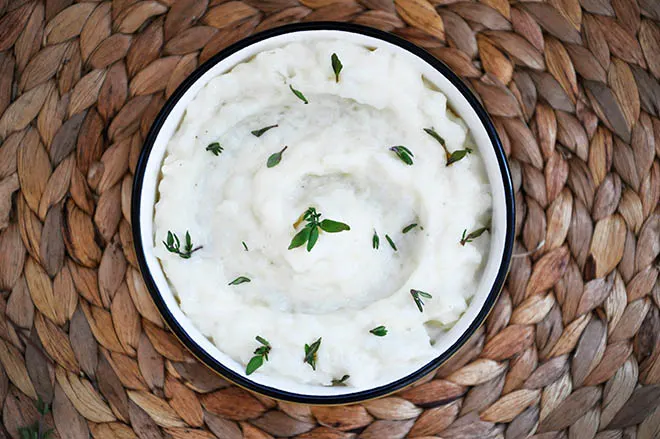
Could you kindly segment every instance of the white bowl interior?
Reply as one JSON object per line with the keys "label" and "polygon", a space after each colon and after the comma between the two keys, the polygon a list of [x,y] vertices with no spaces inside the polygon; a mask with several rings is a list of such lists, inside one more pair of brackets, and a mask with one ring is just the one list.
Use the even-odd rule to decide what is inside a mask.
{"label": "white bowl interior", "polygon": [[[436,346],[441,352],[449,349],[469,327],[483,307],[497,276],[505,247],[506,227],[506,204],[503,178],[492,143],[480,119],[467,100],[447,78],[419,57],[395,45],[379,39],[355,33],[335,30],[308,30],[283,34],[263,40],[242,49],[222,60],[210,69],[189,88],[176,104],[165,121],[154,142],[146,167],[140,199],[140,229],[147,266],[168,309],[181,326],[198,346],[228,368],[243,376],[245,367],[224,354],[200,332],[178,306],[170,286],[153,251],[155,239],[153,229],[154,208],[161,167],[168,143],[177,128],[187,106],[204,86],[214,77],[226,72],[236,65],[249,59],[258,53],[300,40],[341,39],[368,47],[385,49],[397,52],[415,66],[426,78],[445,94],[453,110],[468,126],[483,158],[485,167],[492,190],[493,206],[491,229],[491,247],[478,289],[466,312],[450,331],[437,341]],[[350,387],[329,387],[300,384],[287,379],[254,374],[247,378],[256,383],[292,393],[314,396],[344,395],[370,389]]]}

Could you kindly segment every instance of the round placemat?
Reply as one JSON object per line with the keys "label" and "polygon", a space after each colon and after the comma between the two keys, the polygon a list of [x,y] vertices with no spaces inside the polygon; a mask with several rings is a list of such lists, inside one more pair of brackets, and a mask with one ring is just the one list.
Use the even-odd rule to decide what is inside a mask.
{"label": "round placemat", "polygon": [[[31,431],[54,429],[50,437],[59,438],[222,439],[292,437],[303,439],[492,438],[650,439],[660,437],[660,284],[658,280],[660,244],[660,83],[660,3],[656,0],[559,0],[539,1],[373,0],[118,0],[99,2],[0,0],[0,375],[1,437],[24,438]],[[192,358],[163,325],[138,272],[130,231],[130,197],[133,171],[148,128],[165,100],[188,73],[222,48],[257,31],[292,21],[348,20],[393,32],[423,47],[453,68],[477,92],[493,119],[510,158],[517,199],[517,253],[504,292],[486,324],[457,356],[421,384],[385,398],[347,407],[312,407],[289,404],[250,394],[222,380]]]}

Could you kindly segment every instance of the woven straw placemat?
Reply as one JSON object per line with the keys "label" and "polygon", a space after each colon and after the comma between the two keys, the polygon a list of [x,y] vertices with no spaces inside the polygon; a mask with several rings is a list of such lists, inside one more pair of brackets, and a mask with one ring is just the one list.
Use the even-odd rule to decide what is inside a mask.
{"label": "woven straw placemat", "polygon": [[[19,438],[18,429],[42,419],[42,428],[54,428],[54,438],[251,438],[293,437],[302,439],[499,438],[651,439],[660,437],[660,284],[658,280],[660,244],[660,24],[659,0],[550,0],[546,2],[435,0],[183,0],[118,0],[99,2],[0,0],[0,377],[1,437]],[[504,292],[483,330],[431,380],[390,397],[355,406],[323,408],[286,404],[250,394],[225,382],[196,362],[164,327],[138,273],[131,237],[129,208],[132,175],[146,132],[162,104],[186,75],[220,49],[254,32],[299,19],[352,21],[394,32],[429,50],[459,73],[480,96],[495,123],[510,158],[517,200],[517,255]],[[34,403],[38,396],[53,409],[41,416]]]}

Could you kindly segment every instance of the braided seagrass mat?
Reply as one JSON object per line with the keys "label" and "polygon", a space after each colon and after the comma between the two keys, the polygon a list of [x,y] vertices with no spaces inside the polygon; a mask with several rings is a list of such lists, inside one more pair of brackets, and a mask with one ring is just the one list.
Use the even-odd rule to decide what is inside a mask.
{"label": "braided seagrass mat", "polygon": [[[183,0],[117,0],[100,2],[63,0],[0,0],[0,378],[1,438],[20,438],[18,429],[38,421],[57,438],[222,439],[292,437],[303,439],[492,438],[650,439],[660,437],[660,284],[658,280],[660,244],[660,2],[656,0],[550,0],[546,2],[495,0]],[[220,49],[256,31],[299,20],[335,20],[362,23],[396,33],[425,48],[452,67],[476,90],[495,122],[512,164],[518,209],[516,257],[504,292],[484,328],[434,378],[391,397],[347,407],[314,408],[283,403],[250,394],[220,379],[194,360],[164,327],[140,277],[131,240],[129,207],[132,175],[146,133],[159,108],[185,76]],[[37,396],[52,410],[36,409]]]}

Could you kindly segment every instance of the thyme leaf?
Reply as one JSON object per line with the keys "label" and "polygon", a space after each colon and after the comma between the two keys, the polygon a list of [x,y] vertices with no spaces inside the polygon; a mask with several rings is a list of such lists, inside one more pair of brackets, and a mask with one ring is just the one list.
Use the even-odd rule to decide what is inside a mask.
{"label": "thyme leaf", "polygon": [[347,224],[329,219],[325,219],[320,222],[319,226],[322,230],[329,233],[338,233],[338,232],[350,230],[350,228]]}
{"label": "thyme leaf", "polygon": [[414,155],[409,149],[402,145],[393,146],[388,149],[394,152],[400,160],[409,165],[413,165],[413,159]]}
{"label": "thyme leaf", "polygon": [[162,241],[168,251],[172,253],[177,254],[184,259],[189,259],[193,253],[202,248],[202,246],[199,246],[193,249],[193,246],[190,235],[188,231],[186,231],[185,239],[185,243],[183,251],[181,249],[181,245],[180,241],[178,237],[174,232],[168,231],[167,236],[165,241]]}
{"label": "thyme leaf", "polygon": [[472,149],[468,148],[463,149],[454,151],[450,154],[449,158],[447,161],[446,166],[449,166],[454,163],[462,159],[468,154],[472,153]]}
{"label": "thyme leaf", "polygon": [[304,349],[305,350],[304,363],[309,363],[313,370],[316,370],[317,353],[319,349],[321,344],[322,338],[318,338],[317,340],[310,345],[305,344]]}
{"label": "thyme leaf", "polygon": [[303,229],[294,236],[288,248],[290,250],[301,246],[307,242],[309,238],[310,232],[311,231],[309,227],[304,227]]}
{"label": "thyme leaf", "polygon": [[410,292],[416,305],[420,312],[423,312],[423,307],[424,303],[422,299],[422,298],[431,299],[432,295],[428,293],[419,290],[411,289]]}
{"label": "thyme leaf", "polygon": [[243,283],[248,283],[252,280],[244,276],[239,276],[228,284],[229,285],[239,285]]}
{"label": "thyme leaf", "polygon": [[343,67],[343,66],[336,53],[333,53],[331,57],[331,62],[336,81],[338,84],[339,80],[339,75]]}
{"label": "thyme leaf", "polygon": [[274,124],[274,125],[267,126],[257,130],[251,131],[251,135],[252,134],[257,137],[260,137],[268,131],[273,128],[279,127],[278,126],[278,124]]}
{"label": "thyme leaf", "polygon": [[318,239],[319,235],[319,228],[317,227],[311,227],[307,243],[307,251],[310,252],[314,246]]}
{"label": "thyme leaf", "polygon": [[386,233],[385,237],[389,244],[392,248],[394,251],[398,251],[398,249],[397,247],[391,238]]}
{"label": "thyme leaf", "polygon": [[407,233],[418,225],[417,223],[413,223],[407,226],[402,229],[402,233],[405,234]]}
{"label": "thyme leaf", "polygon": [[424,131],[432,137],[439,143],[440,143],[445,150],[446,152],[446,143],[443,137],[440,136],[434,129],[435,128],[424,128]]}
{"label": "thyme leaf", "polygon": [[284,146],[284,147],[281,151],[271,154],[267,160],[267,168],[271,168],[279,164],[282,158],[283,153],[285,152],[288,147],[289,146]]}
{"label": "thyme leaf", "polygon": [[294,86],[290,85],[290,89],[296,97],[297,97],[306,104],[310,103],[309,102],[302,92],[301,92],[293,87]]}
{"label": "thyme leaf", "polygon": [[369,331],[372,334],[379,337],[383,337],[383,336],[387,335],[388,331],[385,326],[381,325],[379,326],[374,328]]}

